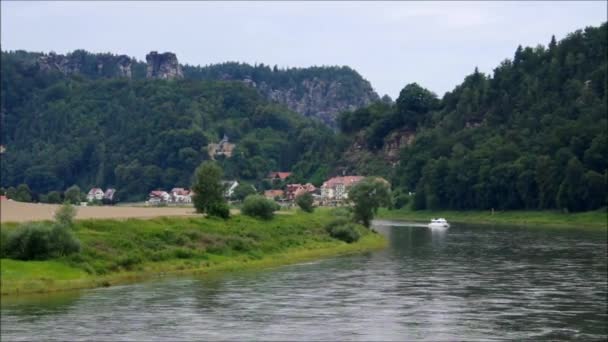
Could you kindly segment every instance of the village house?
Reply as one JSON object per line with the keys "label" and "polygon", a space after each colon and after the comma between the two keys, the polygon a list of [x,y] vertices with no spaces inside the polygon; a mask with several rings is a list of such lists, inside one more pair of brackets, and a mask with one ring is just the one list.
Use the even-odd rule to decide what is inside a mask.
{"label": "village house", "polygon": [[116,189],[112,188],[108,188],[104,193],[103,200],[109,202],[114,202],[115,198]]}
{"label": "village house", "polygon": [[215,160],[216,157],[221,156],[225,156],[226,158],[230,158],[236,145],[229,142],[228,136],[225,133],[223,137],[217,144],[208,144],[208,153],[211,159]]}
{"label": "village house", "polygon": [[104,191],[100,188],[91,188],[86,197],[88,202],[97,201],[102,201],[104,197]]}
{"label": "village house", "polygon": [[282,181],[288,178],[292,173],[290,172],[270,172],[266,178],[273,182],[276,181]]}
{"label": "village house", "polygon": [[222,181],[222,185],[224,186],[224,197],[229,199],[230,198],[231,198],[234,193],[234,191],[239,184],[238,181],[234,180],[232,181]]}
{"label": "village house", "polygon": [[175,203],[191,203],[192,201],[192,193],[190,190],[182,188],[173,188],[170,192],[170,197],[169,201]]}
{"label": "village house", "polygon": [[264,196],[268,199],[274,200],[277,199],[281,200],[284,196],[284,191],[282,190],[267,190],[264,192]]}
{"label": "village house", "polygon": [[316,191],[316,187],[310,183],[308,183],[303,185],[301,184],[290,184],[286,185],[285,192],[285,197],[288,201],[292,201],[294,200],[299,196],[306,193],[312,193]]}
{"label": "village house", "polygon": [[325,201],[340,201],[348,199],[348,189],[352,186],[361,181],[365,177],[361,176],[344,176],[340,177],[334,177],[324,182],[321,188],[321,198]]}
{"label": "village house", "polygon": [[149,193],[149,198],[147,202],[149,204],[155,205],[166,204],[170,202],[171,200],[171,196],[168,192],[160,190],[154,190]]}

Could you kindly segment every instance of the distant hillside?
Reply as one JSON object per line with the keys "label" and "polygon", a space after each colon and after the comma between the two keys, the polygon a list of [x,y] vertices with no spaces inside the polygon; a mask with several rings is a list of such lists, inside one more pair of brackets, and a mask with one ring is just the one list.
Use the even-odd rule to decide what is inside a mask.
{"label": "distant hillside", "polygon": [[337,114],[343,111],[356,109],[367,105],[379,98],[368,81],[364,79],[353,69],[346,67],[318,67],[279,69],[260,64],[255,66],[234,62],[205,66],[180,65],[175,54],[152,52],[146,56],[146,63],[124,55],[102,54],[93,54],[83,50],[77,50],[66,55],[34,53],[21,51],[5,53],[12,61],[22,63],[24,68],[37,69],[48,72],[56,71],[64,75],[78,75],[93,79],[125,77],[136,80],[148,78],[171,79],[179,78],[216,81],[239,81],[254,88],[269,100],[277,102],[302,115],[318,118],[331,127],[335,127]]}
{"label": "distant hillside", "polygon": [[[406,86],[393,106],[379,103],[339,116],[340,129],[351,142],[338,165],[349,172],[383,175],[392,179],[397,195],[415,192],[414,208],[489,209],[539,209],[562,208],[575,211],[599,208],[606,205],[606,183],[608,176],[608,149],[607,24],[574,32],[558,43],[553,37],[547,47],[518,47],[512,60],[506,60],[498,66],[491,77],[477,71],[465,78],[464,82],[439,100],[434,94],[416,84]],[[401,196],[400,202],[408,201],[406,196]]]}
{"label": "distant hillside", "polygon": [[[2,97],[0,116],[2,126],[1,143],[5,148],[0,165],[2,187],[27,183],[34,192],[43,193],[53,190],[63,190],[75,183],[85,190],[93,186],[118,188],[121,199],[142,199],[148,191],[159,187],[167,189],[177,186],[189,187],[194,169],[204,160],[209,158],[207,145],[218,142],[225,134],[236,145],[232,158],[218,158],[227,176],[257,183],[270,171],[293,171],[302,180],[312,180],[317,183],[326,175],[324,165],[335,159],[337,150],[334,133],[321,122],[300,116],[281,105],[271,103],[253,89],[239,82],[224,82],[183,79],[166,80],[162,73],[175,72],[158,65],[148,72],[153,79],[103,76],[106,65],[101,66],[102,75],[85,77],[82,70],[94,71],[92,62],[58,64],[66,71],[41,69],[35,58],[27,60],[32,54],[2,53],[1,85]],[[144,71],[133,67],[133,76]]]}

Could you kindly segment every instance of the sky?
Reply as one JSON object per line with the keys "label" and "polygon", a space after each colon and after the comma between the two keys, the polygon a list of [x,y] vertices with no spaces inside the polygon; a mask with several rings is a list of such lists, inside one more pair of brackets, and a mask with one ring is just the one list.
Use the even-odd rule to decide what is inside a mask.
{"label": "sky", "polygon": [[415,82],[441,96],[452,89],[477,67],[481,72],[490,73],[501,61],[512,57],[518,45],[526,46],[547,45],[553,34],[559,41],[572,31],[605,23],[608,10],[606,1],[510,2],[442,2],[438,1],[424,2],[226,2],[94,1],[44,2],[2,1],[0,5],[1,19],[0,43],[3,50],[23,49],[28,51],[66,53],[77,49],[128,55],[143,61],[149,51],[175,52],[181,64],[202,65],[232,61],[291,67],[304,67],[316,65],[348,65],[367,79],[381,96],[387,94],[395,99],[406,84]]}

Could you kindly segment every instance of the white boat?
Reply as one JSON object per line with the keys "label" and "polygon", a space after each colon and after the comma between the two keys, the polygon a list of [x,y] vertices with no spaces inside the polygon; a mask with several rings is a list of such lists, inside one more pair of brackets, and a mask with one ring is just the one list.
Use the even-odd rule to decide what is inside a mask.
{"label": "white boat", "polygon": [[429,228],[449,228],[449,225],[447,221],[443,218],[439,218],[435,219],[434,217],[428,225]]}

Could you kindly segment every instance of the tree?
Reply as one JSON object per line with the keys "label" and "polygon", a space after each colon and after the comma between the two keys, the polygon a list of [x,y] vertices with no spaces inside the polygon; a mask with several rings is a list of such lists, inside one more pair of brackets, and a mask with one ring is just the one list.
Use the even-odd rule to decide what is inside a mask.
{"label": "tree", "polygon": [[195,170],[195,183],[191,186],[194,193],[193,202],[197,212],[202,214],[205,213],[212,216],[217,216],[224,217],[221,215],[225,212],[222,206],[227,204],[223,196],[224,191],[224,187],[221,181],[223,172],[216,162],[210,161],[205,161]]}
{"label": "tree", "polygon": [[313,202],[313,197],[311,193],[307,192],[306,193],[299,195],[296,199],[296,204],[304,211],[310,213],[314,211]]}
{"label": "tree", "polygon": [[251,195],[256,194],[256,190],[255,189],[252,185],[244,183],[239,183],[235,189],[231,197],[232,200],[243,201],[247,196]]}
{"label": "tree", "polygon": [[80,189],[77,185],[73,185],[66,190],[64,194],[65,201],[70,203],[73,204],[78,204],[81,200],[81,193]]}
{"label": "tree", "polygon": [[32,195],[29,186],[26,184],[21,184],[17,187],[16,191],[15,196],[13,199],[17,201],[24,202],[31,202],[32,200]]}
{"label": "tree", "polygon": [[13,187],[9,187],[8,189],[7,187],[6,194],[7,198],[15,200],[16,194],[16,189]]}
{"label": "tree", "polygon": [[244,201],[242,208],[242,213],[248,216],[260,218],[266,220],[272,219],[274,215],[274,211],[279,209],[278,203],[268,199],[261,195],[249,195]]}
{"label": "tree", "polygon": [[364,226],[369,227],[374,216],[379,208],[383,206],[390,206],[391,200],[390,190],[388,184],[382,179],[373,177],[369,177],[364,179],[350,188],[348,194],[348,199],[354,203],[354,220],[363,224]]}
{"label": "tree", "polygon": [[73,222],[74,217],[76,216],[77,210],[74,206],[67,202],[66,202],[55,212],[54,217],[56,223],[64,227],[71,227]]}
{"label": "tree", "polygon": [[569,161],[566,168],[564,179],[559,188],[557,199],[557,203],[560,209],[570,211],[580,211],[586,209],[586,195],[587,190],[585,182],[584,171],[581,163],[576,157],[572,157]]}
{"label": "tree", "polygon": [[61,203],[61,193],[58,191],[52,191],[48,193],[46,197],[46,202],[49,203],[53,203],[58,204],[56,203]]}

